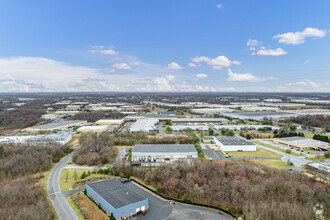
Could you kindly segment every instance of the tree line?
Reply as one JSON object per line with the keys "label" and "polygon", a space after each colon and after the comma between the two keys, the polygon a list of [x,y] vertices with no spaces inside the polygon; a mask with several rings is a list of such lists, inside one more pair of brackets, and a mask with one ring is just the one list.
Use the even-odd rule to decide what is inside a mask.
{"label": "tree line", "polygon": [[35,219],[39,220],[48,219],[55,219],[52,207],[48,203],[43,187],[36,183],[38,180],[44,176],[40,173],[50,169],[52,164],[59,161],[64,155],[70,152],[70,149],[65,146],[54,145],[50,146],[37,145],[31,146],[27,145],[23,146],[5,145],[7,146],[0,146],[0,219],[11,219],[15,220],[26,219]]}

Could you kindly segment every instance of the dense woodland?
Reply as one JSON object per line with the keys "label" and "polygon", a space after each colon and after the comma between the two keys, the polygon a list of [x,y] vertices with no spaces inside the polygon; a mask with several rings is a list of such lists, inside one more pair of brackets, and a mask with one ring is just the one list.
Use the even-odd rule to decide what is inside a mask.
{"label": "dense woodland", "polygon": [[44,111],[41,106],[30,104],[25,104],[27,105],[18,108],[14,110],[8,111],[6,110],[0,111],[0,131],[14,129],[21,129],[32,126],[39,122],[41,117],[44,112]]}
{"label": "dense woodland", "polygon": [[55,218],[53,211],[47,200],[43,187],[37,184],[38,179],[42,177],[41,172],[49,170],[53,162],[58,162],[69,150],[66,146],[22,146],[18,147],[12,146],[0,146],[0,219],[10,219],[14,220],[29,219],[38,219],[43,220]]}
{"label": "dense woodland", "polygon": [[159,193],[178,199],[213,205],[224,208],[227,210],[248,220],[263,219],[261,220],[276,219],[305,220],[315,219],[315,214],[312,209],[318,203],[323,205],[323,214],[326,220],[330,217],[330,190],[328,185],[317,182],[297,172],[273,169],[262,165],[257,164],[234,162],[225,162],[221,163],[206,161],[199,161],[193,166],[182,164],[176,167],[172,167],[168,166],[155,169],[123,168],[119,168],[122,176],[132,175],[144,180],[144,182],[155,187]]}
{"label": "dense woodland", "polygon": [[122,113],[114,111],[93,111],[89,112],[81,112],[71,117],[70,118],[70,119],[75,120],[86,120],[89,122],[96,122],[97,120],[104,119],[108,119],[106,118],[113,119],[120,119],[124,117],[125,115],[122,114]]}
{"label": "dense woodland", "polygon": [[327,129],[330,129],[330,116],[328,115],[304,115],[306,116],[301,116],[284,120],[284,122],[292,123],[296,123],[300,124],[305,127],[319,127]]}

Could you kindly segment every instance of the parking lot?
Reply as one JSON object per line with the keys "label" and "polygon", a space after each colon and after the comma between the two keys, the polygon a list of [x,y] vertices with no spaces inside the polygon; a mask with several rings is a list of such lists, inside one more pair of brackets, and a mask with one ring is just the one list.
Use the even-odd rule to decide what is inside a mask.
{"label": "parking lot", "polygon": [[182,220],[186,219],[197,220],[206,219],[211,220],[215,219],[217,220],[232,219],[231,217],[223,214],[218,213],[217,211],[200,207],[193,206],[181,204],[169,204],[168,201],[163,200],[160,198],[143,189],[131,182],[127,182],[127,186],[133,189],[145,197],[149,199],[149,211],[143,215],[134,216],[132,219],[139,220],[163,220],[161,219],[168,220]]}

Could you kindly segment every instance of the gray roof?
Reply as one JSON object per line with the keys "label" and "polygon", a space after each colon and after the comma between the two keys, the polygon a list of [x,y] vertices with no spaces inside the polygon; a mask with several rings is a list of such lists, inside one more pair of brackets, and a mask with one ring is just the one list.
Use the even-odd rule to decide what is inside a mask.
{"label": "gray roof", "polygon": [[221,142],[221,144],[226,145],[254,145],[254,144],[242,138],[238,137],[234,137],[236,136],[232,137],[215,137],[217,140]]}
{"label": "gray roof", "polygon": [[178,119],[174,119],[170,120],[174,123],[181,122],[187,122],[185,123],[190,122],[219,122],[228,121],[227,119],[223,118],[176,118]]}
{"label": "gray roof", "polygon": [[85,121],[79,120],[71,120],[69,121],[63,121],[54,123],[50,123],[37,126],[31,127],[34,129],[50,129],[64,126],[68,126],[72,124],[81,123]]}
{"label": "gray roof", "polygon": [[147,200],[147,198],[146,198],[132,189],[123,184],[119,179],[113,178],[109,179],[86,184],[91,188],[105,200],[112,206],[116,209],[117,209],[130,204],[145,200]]}
{"label": "gray roof", "polygon": [[307,138],[303,137],[293,136],[295,137],[291,137],[279,138],[279,140],[281,140],[294,143],[294,144],[305,145],[322,144],[327,142],[324,142],[317,140]]}
{"label": "gray roof", "polygon": [[291,115],[292,113],[283,112],[269,111],[258,111],[254,112],[238,112],[232,113],[236,115],[251,116],[262,116],[279,115]]}
{"label": "gray roof", "polygon": [[153,152],[155,153],[160,152],[172,152],[176,153],[183,152],[197,152],[197,151],[193,144],[137,144],[139,145],[135,145],[133,149],[133,152],[141,152],[143,153],[148,152]]}

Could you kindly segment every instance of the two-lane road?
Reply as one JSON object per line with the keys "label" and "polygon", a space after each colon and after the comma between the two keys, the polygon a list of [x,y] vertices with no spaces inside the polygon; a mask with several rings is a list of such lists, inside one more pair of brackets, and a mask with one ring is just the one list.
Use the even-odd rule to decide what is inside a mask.
{"label": "two-lane road", "polygon": [[60,220],[78,220],[78,218],[76,214],[67,201],[65,197],[64,197],[60,188],[59,179],[61,170],[65,167],[67,163],[72,157],[73,153],[72,153],[62,159],[52,170],[48,178],[47,185],[47,189],[48,195],[53,205]]}

